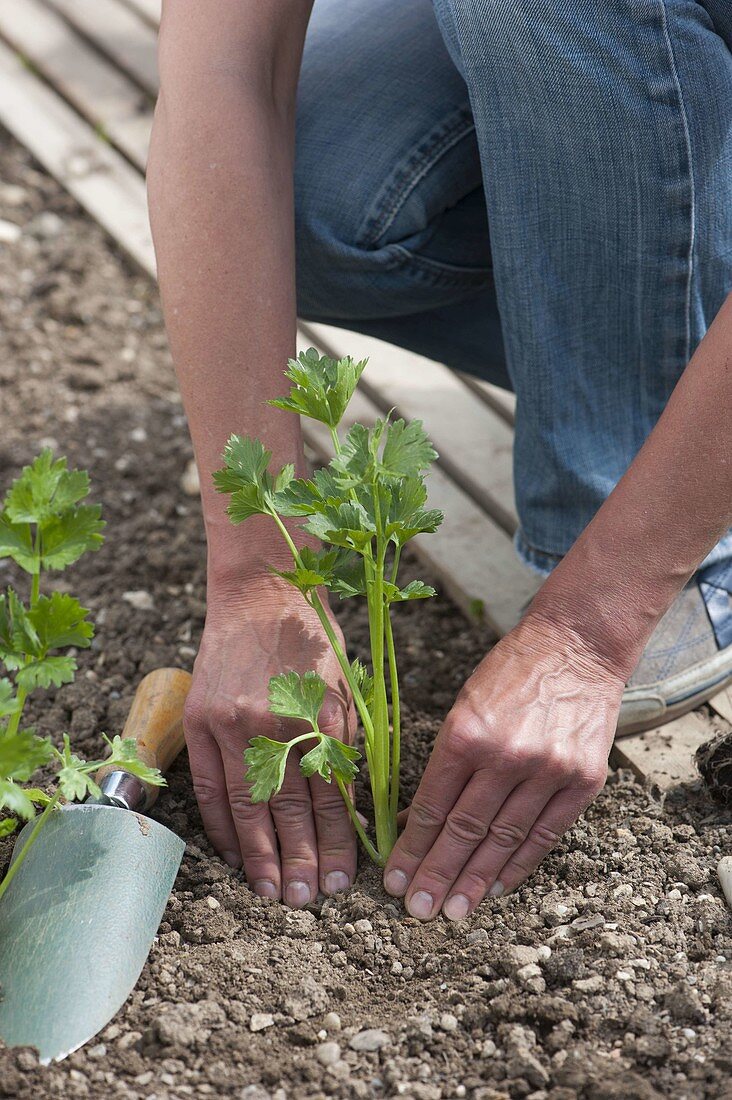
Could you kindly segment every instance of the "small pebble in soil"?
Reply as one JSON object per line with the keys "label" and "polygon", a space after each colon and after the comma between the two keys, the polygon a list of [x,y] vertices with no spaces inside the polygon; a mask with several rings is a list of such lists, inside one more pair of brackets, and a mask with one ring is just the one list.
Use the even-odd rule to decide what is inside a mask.
{"label": "small pebble in soil", "polygon": [[365,1029],[351,1038],[349,1045],[352,1050],[361,1052],[363,1051],[370,1052],[377,1051],[391,1042],[390,1036],[384,1031],[380,1029]]}
{"label": "small pebble in soil", "polygon": [[251,1015],[249,1027],[252,1032],[258,1032],[273,1026],[275,1021],[272,1015],[267,1013],[255,1013]]}

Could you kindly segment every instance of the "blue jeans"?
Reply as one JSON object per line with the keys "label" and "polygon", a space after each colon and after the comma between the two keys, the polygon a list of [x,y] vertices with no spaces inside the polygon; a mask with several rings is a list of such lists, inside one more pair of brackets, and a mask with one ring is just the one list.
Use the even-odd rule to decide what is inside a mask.
{"label": "blue jeans", "polygon": [[[304,56],[299,93],[296,174],[298,299],[301,316],[377,336],[516,391],[515,473],[520,551],[528,562],[547,571],[568,550],[629,464],[657,420],[685,366],[732,286],[732,2],[726,0],[316,0]],[[732,579],[732,532],[707,559]]]}

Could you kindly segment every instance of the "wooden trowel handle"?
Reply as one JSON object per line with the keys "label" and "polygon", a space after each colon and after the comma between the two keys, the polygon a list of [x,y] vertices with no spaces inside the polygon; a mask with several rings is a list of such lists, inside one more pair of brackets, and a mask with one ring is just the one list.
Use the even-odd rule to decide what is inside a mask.
{"label": "wooden trowel handle", "polygon": [[[152,671],[143,678],[138,687],[122,733],[122,738],[132,738],[136,743],[139,757],[144,763],[165,773],[184,747],[183,716],[184,705],[192,680],[191,674],[178,668],[163,668]],[[147,810],[157,798],[158,788],[136,781],[144,791],[144,806],[134,807]],[[106,777],[121,770],[119,766],[103,766],[96,775],[96,782],[100,783]]]}

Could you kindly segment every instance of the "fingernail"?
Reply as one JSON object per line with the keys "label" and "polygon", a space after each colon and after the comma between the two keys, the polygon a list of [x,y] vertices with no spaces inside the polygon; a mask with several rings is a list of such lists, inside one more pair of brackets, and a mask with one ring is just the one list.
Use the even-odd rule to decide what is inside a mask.
{"label": "fingernail", "polygon": [[274,883],[268,880],[259,880],[254,883],[253,887],[254,893],[263,898],[276,899],[279,897],[279,893]]}
{"label": "fingernail", "polygon": [[348,875],[341,871],[332,871],[325,876],[324,881],[325,892],[330,894],[349,889],[350,884],[350,880]]}
{"label": "fingernail", "polygon": [[407,909],[411,916],[421,920],[426,920],[430,918],[433,910],[434,902],[433,897],[428,893],[424,891],[417,891],[411,898],[407,904]]}
{"label": "fingernail", "polygon": [[230,867],[238,869],[242,866],[242,861],[240,853],[229,851],[225,851],[220,854],[223,859]]}
{"label": "fingernail", "polygon": [[385,875],[384,884],[386,891],[393,896],[401,897],[405,894],[409,884],[407,876],[401,870],[391,870]]}
{"label": "fingernail", "polygon": [[457,894],[448,898],[443,907],[443,914],[450,920],[455,921],[463,919],[467,916],[470,906],[469,900],[465,895]]}
{"label": "fingernail", "polygon": [[300,907],[306,904],[310,901],[311,897],[310,889],[307,883],[300,881],[293,881],[287,884],[285,892],[285,900],[288,905],[295,908]]}
{"label": "fingernail", "polygon": [[502,896],[505,891],[505,887],[500,881],[496,881],[490,889],[489,892],[489,896],[498,898]]}

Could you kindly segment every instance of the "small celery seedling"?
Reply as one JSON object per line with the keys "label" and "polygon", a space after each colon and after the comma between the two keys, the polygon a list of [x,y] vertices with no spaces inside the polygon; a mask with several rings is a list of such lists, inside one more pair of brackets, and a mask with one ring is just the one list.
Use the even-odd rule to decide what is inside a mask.
{"label": "small celery seedling", "polygon": [[[27,605],[12,587],[0,596],[0,661],[9,675],[0,678],[0,810],[10,814],[0,819],[0,837],[14,832],[19,819],[32,820],[36,815],[35,803],[45,807],[0,887],[1,899],[46,820],[62,799],[72,800],[101,794],[92,774],[104,763],[115,763],[155,786],[164,782],[158,771],[145,766],[138,758],[134,741],[115,736],[112,741],[104,737],[112,752],[107,760],[84,761],[72,752],[68,736],[64,734],[62,750],[57,749],[49,738],[38,737],[32,728],[22,728],[22,716],[28,695],[35,690],[66,684],[74,679],[77,664],[72,650],[90,646],[94,631],[86,610],[72,595],[55,591],[49,596],[40,593],[41,574],[47,570],[61,571],[76,561],[87,551],[98,549],[102,542],[101,506],[82,503],[90,492],[87,472],[68,469],[66,459],[54,460],[51,450],[44,450],[10,487],[0,511],[0,558],[12,558],[30,577],[30,593]],[[55,790],[50,795],[37,787],[25,786],[42,766],[54,762],[58,767]]]}
{"label": "small celery seedling", "polygon": [[[397,663],[390,614],[392,604],[434,596],[434,589],[418,580],[400,588],[398,574],[402,548],[417,534],[435,531],[443,519],[439,511],[426,509],[425,473],[437,456],[419,421],[380,419],[371,427],[355,423],[341,441],[337,430],[367,362],[345,358],[335,361],[311,348],[289,362],[286,376],[291,384],[289,395],[269,404],[325,424],[330,431],[334,455],[327,467],[317,470],[312,479],[296,479],[291,464],[272,474],[269,469],[271,454],[258,439],[232,435],[224,452],[224,467],[213,476],[217,490],[231,495],[227,513],[236,525],[255,515],[268,515],[278,527],[290,550],[294,567],[276,574],[297,589],[316,612],[338,660],[360,717],[375,809],[376,847],[368,838],[356,814],[348,789],[361,754],[319,730],[318,721],[327,685],[316,672],[286,672],[269,680],[270,709],[276,714],[305,721],[309,730],[284,743],[256,736],[244,755],[253,801],[267,801],[282,786],[288,754],[294,745],[314,740],[315,744],[299,761],[304,776],[318,775],[337,783],[358,834],[372,859],[383,865],[396,841],[400,754],[400,707]],[[370,634],[371,672],[357,661],[349,662],[335,634],[318,589],[326,589],[342,598],[361,597],[366,599]],[[304,518],[303,530],[320,540],[320,549],[298,548],[284,520]]]}

